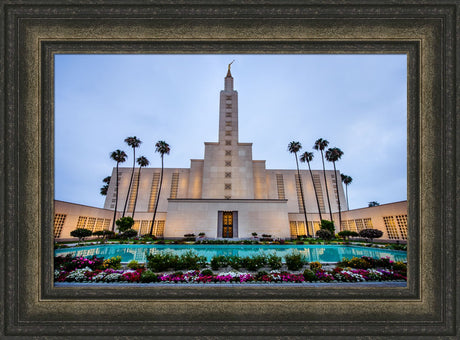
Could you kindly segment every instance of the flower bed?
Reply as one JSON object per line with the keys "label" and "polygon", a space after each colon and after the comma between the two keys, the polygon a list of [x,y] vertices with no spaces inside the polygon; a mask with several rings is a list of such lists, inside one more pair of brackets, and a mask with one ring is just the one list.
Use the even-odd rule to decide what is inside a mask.
{"label": "flower bed", "polygon": [[[343,268],[339,267],[326,270],[318,263],[311,263],[310,267],[299,273],[275,270],[267,272],[262,270],[255,272],[242,272],[235,270],[225,272],[213,273],[210,269],[181,271],[170,273],[156,273],[143,267],[135,269],[118,269],[118,261],[103,261],[99,259],[84,260],[80,258],[66,258],[67,262],[59,259],[55,261],[56,268],[54,274],[55,282],[80,282],[84,283],[99,282],[107,283],[114,282],[137,283],[262,283],[292,283],[315,282],[355,282],[378,281],[407,281],[406,268],[396,269],[392,268],[370,268],[364,269],[347,267]],[[104,268],[109,264],[116,268]],[[384,260],[376,263],[391,263]]]}

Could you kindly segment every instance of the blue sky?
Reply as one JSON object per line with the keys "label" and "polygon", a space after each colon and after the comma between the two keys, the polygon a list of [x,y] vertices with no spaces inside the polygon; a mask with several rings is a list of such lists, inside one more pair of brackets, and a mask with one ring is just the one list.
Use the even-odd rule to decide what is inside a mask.
{"label": "blue sky", "polygon": [[[127,136],[136,136],[143,141],[135,156],[145,155],[153,167],[161,167],[160,157],[154,150],[155,141],[164,140],[171,145],[171,154],[165,157],[165,167],[190,167],[190,159],[202,159],[204,155],[204,142],[218,141],[218,124],[219,93],[223,88],[228,63],[235,59],[232,68],[235,89],[239,96],[239,141],[253,143],[253,159],[266,161],[267,169],[295,169],[295,157],[287,152],[287,144],[292,141],[299,141],[303,147],[301,151],[310,151],[317,138],[328,139],[330,147],[338,147],[345,153],[337,165],[338,170],[352,177],[354,181],[349,186],[350,209],[365,207],[370,200],[381,204],[404,200],[407,196],[407,75],[405,55],[333,55],[55,55],[55,199],[102,208],[105,198],[98,193],[104,177],[109,176],[115,164],[108,155],[116,149],[125,150],[129,157],[124,166],[132,166],[132,151],[123,141]],[[314,152],[313,169],[322,169],[320,153]],[[327,169],[332,169],[332,164],[326,162]]]}

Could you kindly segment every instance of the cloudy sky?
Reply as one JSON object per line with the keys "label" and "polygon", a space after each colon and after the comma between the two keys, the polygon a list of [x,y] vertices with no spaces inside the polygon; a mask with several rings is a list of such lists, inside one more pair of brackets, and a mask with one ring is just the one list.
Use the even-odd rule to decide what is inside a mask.
{"label": "cloudy sky", "polygon": [[[55,63],[55,198],[59,200],[102,207],[105,199],[99,192],[103,178],[109,175],[116,164],[108,155],[118,148],[128,153],[127,167],[132,165],[132,150],[123,142],[127,136],[136,136],[143,141],[135,156],[145,155],[154,167],[161,167],[159,154],[154,152],[155,141],[164,140],[171,145],[171,154],[165,157],[165,167],[190,167],[190,159],[202,159],[204,155],[204,142],[215,142],[218,138],[218,117],[219,93],[223,88],[228,63],[235,59],[232,68],[235,89],[239,95],[239,142],[253,142],[253,159],[266,161],[267,169],[295,169],[295,157],[287,152],[287,144],[292,141],[299,141],[303,147],[301,151],[310,151],[317,138],[328,139],[330,147],[338,147],[345,153],[336,166],[341,172],[354,178],[349,187],[350,209],[364,207],[372,200],[382,204],[404,200],[407,196],[406,166],[407,128],[407,76],[405,55],[56,55]],[[320,153],[315,152],[312,169],[322,169]],[[327,169],[332,169],[332,164],[326,164]]]}

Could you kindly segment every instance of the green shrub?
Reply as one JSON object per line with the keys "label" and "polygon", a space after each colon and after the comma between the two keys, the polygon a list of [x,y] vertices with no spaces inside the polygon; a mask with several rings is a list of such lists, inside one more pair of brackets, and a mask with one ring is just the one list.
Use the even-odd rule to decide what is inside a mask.
{"label": "green shrub", "polygon": [[267,261],[268,265],[272,270],[276,270],[281,268],[282,266],[282,258],[273,253],[269,255],[268,254]]}
{"label": "green shrub", "polygon": [[183,254],[178,258],[174,267],[175,269],[196,270],[205,266],[206,264],[206,259],[204,256],[200,256],[195,252],[191,250],[189,250]]}
{"label": "green shrub", "polygon": [[311,262],[310,264],[310,268],[312,271],[316,271],[317,270],[322,269],[322,265],[321,263],[316,261],[317,262]]}
{"label": "green shrub", "polygon": [[120,233],[122,233],[129,229],[134,225],[134,221],[131,217],[127,216],[119,219],[115,222],[117,226]]}
{"label": "green shrub", "polygon": [[214,274],[212,270],[208,269],[203,269],[205,270],[201,271],[201,274],[204,276],[213,276]]}
{"label": "green shrub", "polygon": [[133,260],[131,261],[127,264],[127,266],[128,268],[134,270],[138,269],[142,267],[143,266],[139,264],[138,261],[134,260]]}
{"label": "green shrub", "polygon": [[157,275],[155,274],[150,270],[145,270],[147,271],[142,272],[140,279],[140,282],[145,283],[155,282],[159,281]]}
{"label": "green shrub", "polygon": [[303,275],[306,281],[312,282],[317,280],[317,278],[315,274],[312,270],[306,268],[303,274]]}
{"label": "green shrub", "polygon": [[338,233],[338,236],[344,239],[344,240],[348,240],[349,237],[354,237],[359,236],[359,234],[353,231],[347,230],[343,230]]}
{"label": "green shrub", "polygon": [[255,271],[265,266],[267,262],[265,255],[261,254],[262,255],[255,255],[251,257],[246,257],[242,259],[243,265],[245,268],[251,271]]}
{"label": "green shrub", "polygon": [[321,224],[320,229],[323,230],[327,230],[329,231],[331,235],[333,235],[335,234],[335,230],[334,223],[332,221],[326,220],[321,220]]}
{"label": "green shrub", "polygon": [[238,270],[243,266],[242,259],[238,256],[234,255],[227,258],[228,263],[233,269]]}
{"label": "green shrub", "polygon": [[324,240],[330,240],[333,236],[333,234],[327,229],[321,229],[317,231],[316,234],[318,237]]}
{"label": "green shrub", "polygon": [[219,268],[228,266],[228,261],[226,257],[222,255],[216,255],[214,256],[213,256],[210,262],[211,268],[214,270],[218,270]]}
{"label": "green shrub", "polygon": [[155,272],[160,272],[165,271],[171,268],[175,268],[178,261],[179,257],[170,252],[159,252],[154,254],[146,254],[147,264],[147,268],[148,268]]}
{"label": "green shrub", "polygon": [[298,252],[293,252],[293,253],[286,255],[285,258],[286,264],[289,270],[294,270],[294,271],[298,270],[304,266],[305,263],[306,265],[306,260],[304,256]]}
{"label": "green shrub", "polygon": [[131,238],[137,235],[137,231],[133,229],[127,229],[122,233],[121,237],[124,238]]}

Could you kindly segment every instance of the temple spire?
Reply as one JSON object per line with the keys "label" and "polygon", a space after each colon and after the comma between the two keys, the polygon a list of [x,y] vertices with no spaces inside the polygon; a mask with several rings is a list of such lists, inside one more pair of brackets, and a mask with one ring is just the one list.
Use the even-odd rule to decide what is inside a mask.
{"label": "temple spire", "polygon": [[231,67],[232,63],[236,60],[233,60],[228,66],[228,71],[226,77],[232,77],[231,72]]}

